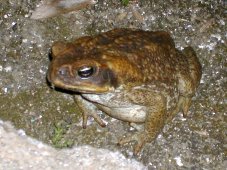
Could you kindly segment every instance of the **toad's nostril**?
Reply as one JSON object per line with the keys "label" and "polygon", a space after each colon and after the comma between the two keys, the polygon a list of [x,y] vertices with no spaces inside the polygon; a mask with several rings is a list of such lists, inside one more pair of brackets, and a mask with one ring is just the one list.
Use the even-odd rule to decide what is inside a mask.
{"label": "toad's nostril", "polygon": [[65,67],[61,67],[58,71],[58,73],[60,76],[64,76],[69,75],[69,68]]}

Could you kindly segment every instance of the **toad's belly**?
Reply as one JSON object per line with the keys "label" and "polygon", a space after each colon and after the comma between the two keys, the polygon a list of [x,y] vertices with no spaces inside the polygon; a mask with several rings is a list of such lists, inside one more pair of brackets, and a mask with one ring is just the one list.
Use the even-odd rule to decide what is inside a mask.
{"label": "toad's belly", "polygon": [[131,107],[117,108],[111,108],[101,105],[97,104],[96,106],[101,110],[110,116],[117,119],[124,121],[136,123],[143,123],[145,122],[146,114],[146,107],[137,105],[129,106]]}

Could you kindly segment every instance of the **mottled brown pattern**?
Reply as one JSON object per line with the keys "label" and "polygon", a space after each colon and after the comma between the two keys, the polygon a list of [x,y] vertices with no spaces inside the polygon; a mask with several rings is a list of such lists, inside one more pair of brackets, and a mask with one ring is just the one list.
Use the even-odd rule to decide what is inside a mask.
{"label": "mottled brown pattern", "polygon": [[201,76],[201,66],[192,48],[188,47],[182,52],[176,49],[173,41],[168,33],[161,31],[154,32],[148,31],[125,29],[115,29],[92,37],[88,36],[80,38],[70,43],[58,42],[53,45],[52,50],[52,58],[48,73],[48,79],[53,86],[78,92],[80,94],[75,96],[77,103],[83,113],[83,127],[85,128],[87,124],[87,117],[92,116],[102,127],[104,124],[95,111],[98,109],[115,118],[132,123],[144,123],[144,131],[140,131],[132,136],[120,140],[119,143],[123,144],[132,140],[136,140],[137,144],[133,150],[136,155],[142,148],[145,143],[153,140],[163,127],[166,122],[172,119],[174,115],[180,111],[186,116],[191,103],[191,99],[199,83]]}

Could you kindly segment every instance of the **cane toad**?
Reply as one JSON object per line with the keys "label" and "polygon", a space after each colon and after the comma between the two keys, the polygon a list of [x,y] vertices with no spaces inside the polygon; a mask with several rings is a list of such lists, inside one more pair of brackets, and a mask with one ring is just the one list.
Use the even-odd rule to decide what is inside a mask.
{"label": "cane toad", "polygon": [[56,87],[77,92],[76,100],[83,113],[83,127],[86,128],[88,116],[92,116],[102,127],[106,125],[97,114],[96,111],[98,109],[112,117],[133,124],[143,124],[143,129],[132,135],[122,139],[118,142],[122,144],[136,139],[137,143],[134,148],[134,153],[137,154],[142,148],[145,143],[150,142],[154,140],[167,121],[181,110],[186,117],[190,106],[192,97],[195,93],[196,89],[199,84],[201,76],[201,66],[197,57],[194,51],[191,47],[187,47],[182,51],[177,50],[172,39],[168,33],[163,31],[157,31],[157,32],[127,29],[116,29],[94,36],[87,36],[79,38],[72,42],[57,42],[52,45],[52,60],[50,64],[47,76],[50,83]]}

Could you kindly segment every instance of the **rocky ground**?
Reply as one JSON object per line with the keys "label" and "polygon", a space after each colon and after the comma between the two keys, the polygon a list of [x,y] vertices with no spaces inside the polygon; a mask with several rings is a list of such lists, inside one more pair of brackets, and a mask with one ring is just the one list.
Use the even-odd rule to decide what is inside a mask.
{"label": "rocky ground", "polygon": [[59,170],[66,169],[70,170],[95,169],[107,169],[111,170],[120,169],[136,170],[141,169],[146,169],[142,164],[134,160],[126,159],[121,153],[117,152],[112,152],[108,150],[104,149],[97,149],[90,146],[82,146],[76,147],[69,149],[64,149],[58,150],[46,145],[41,142],[26,136],[23,130],[16,131],[12,125],[8,122],[4,122],[0,121],[0,139],[1,143],[0,146],[1,150],[0,159],[0,170],[25,169],[34,169],[32,170],[49,169]]}
{"label": "rocky ground", "polygon": [[[109,169],[111,165],[126,168],[144,169],[143,165],[150,169],[226,169],[227,165],[227,144],[226,132],[227,126],[227,45],[227,8],[224,1],[201,0],[163,1],[148,0],[140,1],[133,1],[125,7],[118,0],[99,0],[95,5],[83,10],[46,19],[36,20],[30,18],[32,11],[40,1],[20,0],[1,0],[0,9],[0,115],[1,122],[0,127],[0,169],[29,169],[33,167],[48,169],[60,169],[66,166],[70,168],[87,165],[93,160],[102,160],[108,163],[98,168],[103,169]],[[100,128],[93,120],[89,121],[89,127],[85,130],[81,128],[81,116],[73,102],[72,96],[49,88],[46,82],[46,73],[49,62],[48,53],[53,42],[59,40],[69,40],[85,35],[92,35],[118,27],[137,28],[148,30],[164,30],[170,32],[179,49],[189,45],[194,48],[203,66],[203,74],[200,86],[190,109],[191,115],[185,119],[180,112],[173,121],[166,125],[163,131],[154,142],[146,145],[142,153],[137,157],[132,157],[132,150],[133,144],[129,144],[122,147],[117,146],[116,143],[119,137],[132,131],[126,123],[112,119],[104,115],[100,115],[108,124],[106,128]],[[23,129],[18,132],[4,121],[10,121],[18,129]],[[24,135],[24,131],[27,135],[47,144],[39,142]],[[82,159],[78,160],[78,155],[82,155]],[[112,158],[117,162],[111,163]],[[88,164],[82,162],[88,160]]]}

